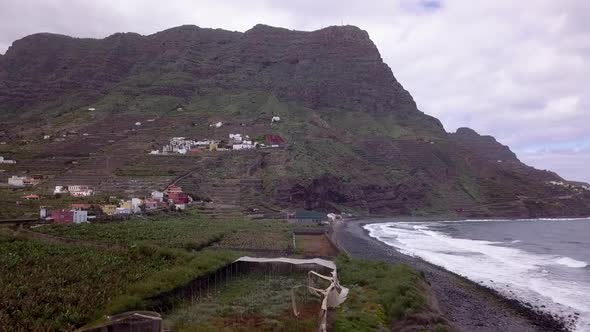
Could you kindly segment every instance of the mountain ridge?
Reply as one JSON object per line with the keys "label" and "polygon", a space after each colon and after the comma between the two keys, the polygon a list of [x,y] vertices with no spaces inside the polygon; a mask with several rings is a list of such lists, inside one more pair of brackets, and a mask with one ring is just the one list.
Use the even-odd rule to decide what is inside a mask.
{"label": "mountain ridge", "polygon": [[[33,163],[48,157],[72,158],[77,165],[46,182],[46,186],[86,175],[106,177],[95,186],[102,189],[103,183],[133,181],[147,184],[155,178],[131,178],[121,174],[146,174],[150,168],[162,182],[166,180],[165,163],[145,155],[174,136],[226,139],[229,133],[239,132],[253,136],[280,134],[288,141],[288,148],[275,151],[258,151],[251,155],[230,153],[183,160],[175,172],[183,173],[199,164],[202,169],[183,180],[183,185],[199,195],[210,195],[215,181],[259,181],[261,185],[256,195],[257,201],[281,208],[298,207],[335,211],[352,211],[377,215],[534,216],[580,215],[589,214],[588,193],[554,187],[549,181],[563,181],[557,174],[536,170],[520,162],[515,154],[492,138],[464,129],[448,135],[439,120],[420,111],[411,95],[397,80],[366,31],[350,26],[335,26],[309,32],[257,25],[245,33],[183,25],[146,36],[132,33],[114,34],[103,39],[83,39],[45,34],[29,36],[15,42],[0,60],[0,130],[5,132],[8,144],[0,149]],[[73,133],[66,142],[41,140],[40,132],[52,136]],[[278,114],[283,121],[271,126],[270,118]],[[141,194],[130,186],[121,186],[128,193]],[[208,125],[222,121],[224,126],[216,130]],[[133,124],[138,121],[146,124],[137,129]],[[145,170],[137,170],[137,164],[145,164]],[[104,159],[111,160],[109,167],[104,167]],[[118,150],[128,150],[127,155],[121,155]],[[147,119],[157,120],[148,126]]]}

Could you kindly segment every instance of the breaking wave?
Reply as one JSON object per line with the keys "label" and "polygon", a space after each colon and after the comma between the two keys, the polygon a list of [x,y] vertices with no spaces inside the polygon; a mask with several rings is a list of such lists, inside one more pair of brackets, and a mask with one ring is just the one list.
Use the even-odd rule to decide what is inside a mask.
{"label": "breaking wave", "polygon": [[443,222],[414,222],[412,223],[392,223],[370,224],[364,226],[371,236],[395,248],[405,254],[417,257],[495,289],[507,296],[524,300],[552,312],[566,317],[576,312],[580,314],[577,331],[590,331],[590,303],[587,299],[590,295],[590,277],[579,277],[579,273],[588,273],[582,268],[588,267],[588,263],[561,255],[541,254],[530,252],[517,247],[521,245],[520,240],[509,240],[504,242],[467,239],[452,237],[438,230]]}

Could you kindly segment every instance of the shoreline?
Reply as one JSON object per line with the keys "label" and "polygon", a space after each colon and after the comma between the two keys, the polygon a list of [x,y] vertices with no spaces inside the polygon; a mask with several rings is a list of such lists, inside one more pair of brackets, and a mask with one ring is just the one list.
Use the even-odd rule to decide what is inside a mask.
{"label": "shoreline", "polygon": [[[501,330],[505,332],[540,331],[572,332],[575,322],[559,316],[537,310],[523,301],[506,297],[495,290],[477,283],[441,267],[427,262],[419,258],[406,255],[387,245],[369,236],[369,232],[362,227],[367,224],[386,222],[380,218],[368,218],[366,219],[347,219],[333,225],[333,235],[337,244],[344,252],[353,257],[372,260],[382,260],[392,264],[404,263],[423,273],[431,289],[431,294],[435,298],[442,313],[454,327],[461,331],[476,331],[489,332]],[[442,220],[440,218],[400,217],[386,221],[410,222]]]}

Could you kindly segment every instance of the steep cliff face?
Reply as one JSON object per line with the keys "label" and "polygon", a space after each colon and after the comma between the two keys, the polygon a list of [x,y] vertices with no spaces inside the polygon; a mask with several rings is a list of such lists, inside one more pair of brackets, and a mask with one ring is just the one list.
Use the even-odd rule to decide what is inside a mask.
{"label": "steep cliff face", "polygon": [[[554,174],[535,170],[521,163],[507,147],[465,128],[448,136],[438,120],[419,111],[412,97],[396,79],[365,31],[351,26],[328,27],[311,33],[258,25],[245,33],[181,26],[147,36],[129,33],[113,35],[104,39],[82,39],[50,34],[35,34],[16,41],[0,59],[0,128],[10,138],[6,149],[31,159],[60,156],[82,158],[81,166],[72,166],[67,174],[91,175],[95,172],[111,177],[97,185],[123,180],[122,174],[153,174],[155,169],[171,166],[160,160],[145,160],[145,170],[138,170],[147,150],[175,136],[226,138],[228,133],[239,132],[253,136],[271,133],[283,135],[290,147],[280,151],[247,157],[215,156],[215,161],[203,158],[199,176],[185,180],[185,185],[206,195],[220,178],[260,183],[259,198],[279,207],[303,207],[330,210],[351,210],[375,214],[533,215],[525,199],[538,199],[541,205],[553,204],[546,214],[581,214],[585,205],[576,195],[576,204],[562,200],[555,204],[557,195],[546,182],[560,178]],[[90,134],[69,137],[65,142],[45,142],[38,139],[39,132],[51,134],[70,132]],[[283,121],[270,127],[269,118],[279,114]],[[211,129],[207,124],[221,120],[225,125],[219,129]],[[134,122],[158,119],[140,128],[133,127]],[[195,168],[194,161],[176,170],[180,172]],[[23,140],[31,143],[25,146],[19,145]],[[57,179],[66,179],[65,171]]]}
{"label": "steep cliff face", "polygon": [[469,149],[480,156],[482,159],[493,161],[500,161],[519,162],[519,161],[515,154],[511,151],[509,147],[497,142],[495,138],[491,136],[484,136],[480,135],[472,129],[463,127],[458,129],[455,133],[450,134],[450,138],[457,143]]}

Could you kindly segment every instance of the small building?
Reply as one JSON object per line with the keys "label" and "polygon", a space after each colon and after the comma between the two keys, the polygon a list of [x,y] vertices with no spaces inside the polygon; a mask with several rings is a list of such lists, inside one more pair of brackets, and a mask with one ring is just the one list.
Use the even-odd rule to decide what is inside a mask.
{"label": "small building", "polygon": [[337,220],[342,220],[342,215],[337,214],[333,213],[329,213],[328,215],[327,213],[327,218],[332,222],[333,222]]}
{"label": "small building", "polygon": [[23,187],[24,185],[24,177],[13,176],[8,179],[8,185],[18,187]]}
{"label": "small building", "polygon": [[68,193],[67,187],[65,186],[55,186],[55,188],[53,192],[55,194],[63,194]]}
{"label": "small building", "polygon": [[219,148],[219,143],[215,142],[211,142],[209,146],[209,150],[213,152],[218,150]]}
{"label": "small building", "polygon": [[88,222],[88,211],[82,210],[72,210],[73,214],[72,216],[73,218],[73,222],[77,224],[80,223]]}
{"label": "small building", "polygon": [[63,224],[69,224],[73,223],[74,217],[74,212],[75,211],[71,210],[59,209],[61,210],[53,210],[51,213],[51,217],[54,223]]}
{"label": "small building", "polygon": [[279,135],[267,135],[265,136],[266,144],[272,146],[274,145],[279,146],[286,144],[284,143],[286,143],[284,139]]}
{"label": "small building", "polygon": [[158,201],[154,199],[146,199],[144,202],[144,206],[147,211],[152,210],[154,210],[158,208]]}
{"label": "small building", "polygon": [[126,215],[131,214],[131,209],[123,207],[117,207],[115,213],[117,215]]}
{"label": "small building", "polygon": [[87,211],[91,209],[92,207],[92,205],[90,204],[76,203],[72,203],[70,207],[74,210],[85,210]]}
{"label": "small building", "polygon": [[106,205],[101,205],[101,209],[104,214],[111,216],[116,214],[117,208],[119,206],[112,204],[104,204]]}
{"label": "small building", "polygon": [[242,134],[229,134],[230,144],[233,143],[241,143],[243,139],[241,135]]}
{"label": "small building", "polygon": [[164,199],[164,192],[157,191],[153,191],[151,194],[151,198],[154,200],[159,201],[163,201]]}
{"label": "small building", "polygon": [[186,209],[186,204],[175,204],[175,208],[178,210],[182,210],[181,211]]}
{"label": "small building", "polygon": [[40,206],[40,211],[39,215],[40,219],[44,219],[50,216],[51,216],[51,212],[50,207],[46,206]]}
{"label": "small building", "polygon": [[138,198],[132,198],[131,201],[131,209],[133,213],[137,213],[141,212],[141,205],[143,204],[143,200],[142,200]]}
{"label": "small building", "polygon": [[39,195],[33,194],[30,194],[22,196],[23,199],[28,200],[38,200],[40,199]]}
{"label": "small building", "polygon": [[294,212],[288,213],[287,218],[290,223],[303,224],[320,224],[329,221],[327,214],[320,212],[308,210],[298,210]]}
{"label": "small building", "polygon": [[30,177],[25,177],[13,176],[8,179],[8,185],[16,187],[32,186],[36,185],[40,183],[40,181],[41,180]]}
{"label": "small building", "polygon": [[243,143],[238,144],[234,144],[232,148],[235,150],[243,150],[254,149],[255,147],[255,146],[252,141],[246,140],[245,140],[241,142]]}
{"label": "small building", "polygon": [[189,195],[185,193],[179,192],[181,193],[173,192],[168,194],[168,197],[175,205],[180,204],[187,204],[189,203],[191,199]]}
{"label": "small building", "polygon": [[278,116],[273,116],[271,120],[271,123],[277,123],[281,121],[281,118]]}
{"label": "small building", "polygon": [[5,159],[3,156],[0,156],[0,164],[14,164],[17,162],[14,160]]}
{"label": "small building", "polygon": [[67,191],[69,192],[71,196],[78,197],[87,197],[93,195],[93,191],[89,186],[83,185],[71,185],[67,187]]}
{"label": "small building", "polygon": [[132,202],[129,200],[125,201],[122,201],[120,205],[120,208],[122,208],[126,209],[130,211],[132,211]]}
{"label": "small building", "polygon": [[167,187],[165,191],[166,194],[169,195],[172,193],[182,193],[182,187],[175,185],[171,185]]}

